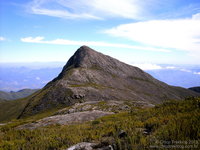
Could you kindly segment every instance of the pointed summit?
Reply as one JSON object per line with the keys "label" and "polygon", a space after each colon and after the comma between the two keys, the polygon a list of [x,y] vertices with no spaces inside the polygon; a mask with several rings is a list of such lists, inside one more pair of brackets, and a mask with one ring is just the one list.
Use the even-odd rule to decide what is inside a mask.
{"label": "pointed summit", "polygon": [[87,52],[96,51],[94,50],[89,47],[85,45],[81,46],[77,51],[83,51]]}
{"label": "pointed summit", "polygon": [[73,68],[86,68],[90,70],[90,69],[103,70],[108,73],[108,72],[111,74],[116,74],[119,76],[124,76],[124,74],[132,76],[134,70],[134,76],[139,77],[142,75],[137,73],[142,73],[144,77],[150,77],[149,75],[145,73],[140,69],[136,67],[131,66],[109,56],[103,54],[94,50],[87,46],[81,46],[68,61],[66,65],[64,67],[61,73],[62,75],[70,69]]}
{"label": "pointed summit", "polygon": [[88,65],[92,65],[91,64],[90,60],[96,55],[98,55],[97,52],[87,46],[81,46],[74,54],[69,60],[67,63],[65,68],[66,68],[73,65],[75,67],[87,67]]}
{"label": "pointed summit", "polygon": [[183,88],[170,86],[154,78],[150,75],[140,69],[136,67],[131,66],[111,57],[98,52],[86,46],[82,46],[77,50],[64,67],[62,71],[59,76],[50,82],[39,92],[35,95],[29,99],[29,101],[27,105],[20,116],[22,117],[35,114],[46,110],[61,106],[70,106],[78,102],[89,101],[107,101],[111,100],[126,101],[130,101],[138,103],[142,105],[147,104],[154,104],[161,103],[166,100],[173,99],[180,99],[184,98],[188,96],[196,96],[199,94],[192,91]]}
{"label": "pointed summit", "polygon": [[68,71],[72,68],[92,68],[93,66],[98,64],[98,60],[100,60],[100,58],[104,55],[94,50],[89,47],[84,45],[85,46],[81,46],[68,61],[65,66],[64,65],[62,72],[59,74],[58,79],[63,78]]}
{"label": "pointed summit", "polygon": [[98,52],[87,46],[84,45],[82,46],[76,51],[72,57],[75,57],[80,59],[86,57],[90,57],[96,53],[98,53]]}

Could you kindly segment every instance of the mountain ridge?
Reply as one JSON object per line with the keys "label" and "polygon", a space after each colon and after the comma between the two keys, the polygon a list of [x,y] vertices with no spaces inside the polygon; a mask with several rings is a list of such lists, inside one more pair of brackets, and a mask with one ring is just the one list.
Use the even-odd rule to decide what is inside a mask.
{"label": "mountain ridge", "polygon": [[28,100],[29,101],[24,110],[21,114],[19,118],[26,116],[35,114],[61,105],[66,106],[70,106],[78,102],[88,101],[117,100],[127,101],[128,100],[140,102],[144,104],[156,104],[161,103],[166,100],[173,99],[180,99],[184,98],[188,96],[198,96],[199,94],[183,88],[170,86],[154,78],[137,67],[132,66],[119,61],[116,59],[98,52],[86,46],[81,46],[68,61],[59,75],[45,86],[42,90]]}
{"label": "mountain ridge", "polygon": [[198,87],[193,87],[187,89],[200,93],[200,86],[196,86]]}
{"label": "mountain ridge", "polygon": [[28,96],[38,91],[40,89],[22,89],[21,90],[14,92],[15,91],[6,92],[4,91],[0,91],[0,99],[9,100],[13,100],[23,98]]}

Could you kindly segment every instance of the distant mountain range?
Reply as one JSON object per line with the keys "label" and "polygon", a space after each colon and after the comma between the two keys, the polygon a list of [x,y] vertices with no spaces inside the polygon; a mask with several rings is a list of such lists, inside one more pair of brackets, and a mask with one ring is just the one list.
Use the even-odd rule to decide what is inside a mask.
{"label": "distant mountain range", "polygon": [[[45,84],[52,80],[54,78],[62,71],[62,67],[61,67],[63,63],[59,63],[57,64],[49,62],[49,64],[38,63],[37,65],[31,64],[5,64],[3,67],[3,64],[0,64],[0,91],[6,91],[8,92],[13,91],[17,91],[23,89],[39,89],[45,86]],[[158,65],[162,67],[162,69],[146,70],[144,70],[155,78],[166,83],[170,85],[177,86],[179,86],[187,88],[198,86],[200,85],[200,66],[196,65],[173,65],[167,64],[169,65]]]}
{"label": "distant mountain range", "polygon": [[37,89],[23,89],[21,90],[20,90],[16,92],[13,91],[9,92],[0,91],[0,99],[7,100],[13,100],[23,98],[28,96],[36,92],[37,91],[39,90]]}
{"label": "distant mountain range", "polygon": [[19,67],[4,66],[0,66],[0,91],[4,91],[8,92],[13,91],[18,91],[22,89],[39,89],[43,87],[44,85],[57,76],[62,69],[62,67],[50,68],[52,67],[44,68],[38,68],[26,67]]}

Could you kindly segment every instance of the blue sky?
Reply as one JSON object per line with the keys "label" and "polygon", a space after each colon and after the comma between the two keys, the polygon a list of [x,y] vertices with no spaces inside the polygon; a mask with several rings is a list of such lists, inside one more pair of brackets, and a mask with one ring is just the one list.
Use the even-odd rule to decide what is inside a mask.
{"label": "blue sky", "polygon": [[154,64],[200,64],[200,0],[194,0],[139,0],[63,0],[0,0],[0,63],[7,62],[43,62],[62,61],[66,62],[71,55],[82,45],[87,45],[101,52],[109,55],[127,63],[132,64],[139,64],[143,63]]}

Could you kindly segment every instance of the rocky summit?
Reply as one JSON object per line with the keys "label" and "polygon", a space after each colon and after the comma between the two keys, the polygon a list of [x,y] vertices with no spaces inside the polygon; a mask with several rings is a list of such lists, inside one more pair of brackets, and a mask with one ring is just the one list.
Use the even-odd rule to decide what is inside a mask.
{"label": "rocky summit", "polygon": [[46,110],[51,109],[62,106],[70,106],[78,102],[95,101],[108,101],[112,100],[119,101],[130,101],[143,104],[157,104],[161,103],[166,100],[172,99],[176,99],[178,100],[190,96],[198,96],[198,93],[179,87],[170,86],[154,78],[140,69],[136,67],[123,63],[118,60],[111,57],[98,52],[86,46],[82,46],[77,50],[64,67],[61,73],[54,79],[50,82],[41,90],[36,94],[30,97],[26,106],[19,117],[19,118],[30,115],[33,115]]}

